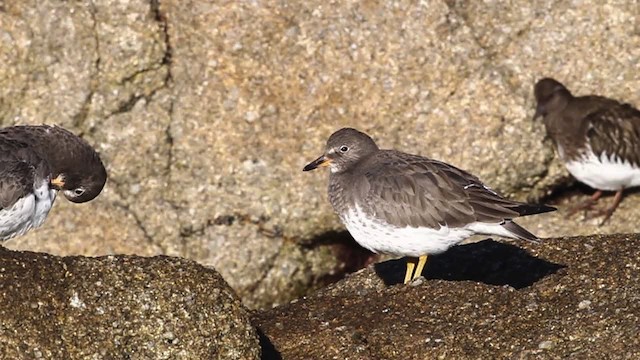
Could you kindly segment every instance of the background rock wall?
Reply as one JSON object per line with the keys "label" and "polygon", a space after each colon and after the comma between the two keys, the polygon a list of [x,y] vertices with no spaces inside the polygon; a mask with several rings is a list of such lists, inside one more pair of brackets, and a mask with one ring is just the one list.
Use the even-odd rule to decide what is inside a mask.
{"label": "background rock wall", "polygon": [[[636,1],[581,2],[557,1],[531,2],[404,1],[288,2],[270,1],[236,2],[134,0],[81,2],[4,0],[0,2],[0,116],[1,125],[53,123],[65,126],[84,136],[99,149],[111,175],[105,191],[97,200],[79,207],[60,199],[43,227],[5,245],[11,248],[66,254],[96,255],[117,253],[181,255],[215,267],[251,307],[281,303],[362,264],[367,258],[348,241],[342,228],[326,200],[326,174],[301,172],[302,165],[320,155],[327,137],[339,127],[353,126],[369,133],[382,145],[441,159],[475,173],[495,189],[513,198],[535,200],[571,183],[555,156],[540,124],[533,124],[533,83],[542,76],[554,76],[577,94],[601,93],[640,105],[638,68],[640,56],[640,7]],[[542,236],[639,231],[637,224],[626,219],[638,215],[636,193],[628,196],[607,226],[597,227],[597,221],[564,220],[562,213],[525,219],[522,223]]]}

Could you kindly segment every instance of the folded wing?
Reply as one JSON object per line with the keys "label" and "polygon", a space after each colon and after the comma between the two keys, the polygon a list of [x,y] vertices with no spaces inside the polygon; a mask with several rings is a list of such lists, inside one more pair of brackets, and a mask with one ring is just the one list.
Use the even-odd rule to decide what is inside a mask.
{"label": "folded wing", "polygon": [[378,169],[384,168],[384,172],[374,169],[363,176],[361,181],[367,183],[360,187],[365,193],[364,210],[376,217],[384,218],[392,225],[400,227],[416,227],[425,226],[438,229],[442,226],[461,227],[474,222],[481,222],[493,224],[504,224],[516,217],[555,210],[554,208],[542,205],[531,205],[506,199],[487,187],[475,176],[446,163],[417,156],[404,156],[400,158],[388,151],[380,154],[383,164]]}

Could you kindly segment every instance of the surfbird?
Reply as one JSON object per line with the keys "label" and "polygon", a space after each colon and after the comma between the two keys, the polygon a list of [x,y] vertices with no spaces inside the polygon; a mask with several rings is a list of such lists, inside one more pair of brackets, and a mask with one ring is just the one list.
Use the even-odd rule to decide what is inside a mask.
{"label": "surfbird", "polygon": [[46,218],[55,200],[58,190],[62,192],[67,199],[75,203],[82,203],[94,199],[102,190],[106,182],[107,174],[98,154],[90,145],[81,138],[58,126],[39,125],[41,126],[14,126],[0,129],[0,242],[21,235],[32,229],[41,226]]}
{"label": "surfbird", "polygon": [[474,175],[443,162],[394,150],[381,150],[367,134],[351,128],[343,128],[332,134],[327,142],[324,154],[304,167],[303,172],[326,166],[330,169],[328,193],[330,202],[349,232],[360,245],[376,253],[384,253],[409,257],[404,282],[407,283],[420,276],[429,254],[439,254],[475,234],[494,235],[537,242],[538,238],[511,220],[516,217],[552,211],[556,208],[543,205],[532,205],[506,199],[487,187]]}
{"label": "surfbird", "polygon": [[609,219],[622,200],[624,189],[640,185],[640,111],[629,104],[619,102],[609,98],[593,95],[576,97],[561,83],[551,78],[543,78],[536,83],[534,92],[537,103],[534,120],[542,116],[547,133],[554,143],[559,156],[573,177],[597,191],[588,199],[570,209],[569,216],[581,210],[591,210],[604,191],[616,191],[612,206],[595,211],[595,216],[603,216],[602,225]]}

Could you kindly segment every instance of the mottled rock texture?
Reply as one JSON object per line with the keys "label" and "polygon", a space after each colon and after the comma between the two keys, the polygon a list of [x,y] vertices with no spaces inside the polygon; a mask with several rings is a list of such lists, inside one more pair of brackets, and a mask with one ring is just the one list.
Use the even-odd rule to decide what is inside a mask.
{"label": "mottled rock texture", "polygon": [[393,261],[376,264],[314,294],[281,306],[254,314],[254,322],[262,331],[264,359],[590,359],[638,359],[640,353],[640,237],[616,235],[549,239],[543,244],[520,247],[489,241],[459,246],[442,255],[432,257],[427,263],[424,276],[408,285],[399,284],[404,276],[404,262]]}
{"label": "mottled rock texture", "polygon": [[[555,1],[352,1],[332,2],[132,0],[122,1],[3,0],[0,9],[0,124],[57,123],[82,135],[99,149],[111,175],[104,193],[93,203],[77,206],[60,199],[44,227],[6,245],[15,248],[63,254],[100,255],[118,253],[184,256],[216,267],[249,307],[262,307],[287,301],[364,264],[367,254],[353,248],[342,230],[325,197],[326,174],[302,174],[302,165],[318,156],[328,135],[342,126],[353,126],[368,132],[382,145],[441,159],[477,174],[492,187],[513,198],[535,200],[569,184],[566,172],[556,159],[540,123],[533,125],[533,83],[542,76],[556,76],[576,93],[601,93],[640,105],[640,35],[639,6],[633,1],[604,1],[595,6],[579,2]],[[640,217],[639,197],[632,193],[607,225],[563,219],[563,212],[522,222],[542,236],[639,231],[638,223],[626,220]]]}
{"label": "mottled rock texture", "polygon": [[191,261],[161,256],[148,258],[132,256],[108,256],[96,258],[76,257],[61,257],[29,252],[15,252],[0,248],[0,358],[8,359],[260,359],[260,348],[256,331],[250,323],[248,314],[240,300],[215,270],[205,268]]}

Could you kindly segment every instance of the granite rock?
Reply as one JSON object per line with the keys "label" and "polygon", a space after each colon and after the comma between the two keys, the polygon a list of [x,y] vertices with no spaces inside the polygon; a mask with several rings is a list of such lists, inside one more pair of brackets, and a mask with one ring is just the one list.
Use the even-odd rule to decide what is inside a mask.
{"label": "granite rock", "polygon": [[640,355],[640,284],[640,236],[613,235],[548,239],[544,244],[519,246],[489,240],[455,247],[443,254],[429,259],[422,277],[407,285],[401,284],[404,273],[404,259],[385,262],[370,266],[318,292],[275,308],[254,313],[253,320],[262,332],[263,355],[264,359],[449,359],[499,358],[504,359],[550,359],[565,358],[598,359],[612,357],[619,359],[637,359]]}
{"label": "granite rock", "polygon": [[[57,123],[83,136],[100,151],[111,175],[103,194],[93,202],[78,207],[60,199],[43,227],[7,244],[14,249],[45,251],[58,255],[161,254],[187,257],[216,267],[249,307],[266,307],[285,302],[366,263],[368,254],[355,247],[348,236],[330,237],[343,229],[326,200],[326,173],[304,174],[300,168],[320,154],[328,136],[342,126],[354,126],[369,133],[383,146],[434,157],[473,172],[495,189],[514,199],[538,200],[571,186],[571,180],[553,152],[540,123],[532,124],[534,80],[543,76],[555,76],[577,93],[601,93],[639,104],[637,70],[640,63],[639,8],[630,2],[607,1],[596,6],[565,1],[428,1],[334,2],[226,2],[159,0],[72,2],[55,0],[5,0],[0,7],[0,124]],[[625,219],[639,217],[638,194],[630,194],[610,222],[601,227],[556,215],[526,219],[522,222],[545,237],[584,233],[638,232],[638,224]]]}
{"label": "granite rock", "polygon": [[89,358],[140,359],[260,359],[260,349],[256,330],[250,323],[248,313],[237,296],[217,272],[187,260],[162,256],[147,258],[132,256],[108,256],[96,258],[79,257],[60,257],[38,253],[10,251],[0,247],[0,353],[4,359],[85,359]]}

